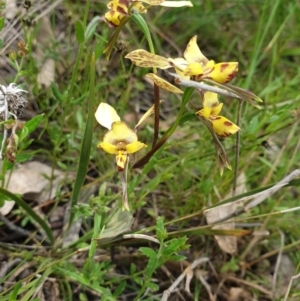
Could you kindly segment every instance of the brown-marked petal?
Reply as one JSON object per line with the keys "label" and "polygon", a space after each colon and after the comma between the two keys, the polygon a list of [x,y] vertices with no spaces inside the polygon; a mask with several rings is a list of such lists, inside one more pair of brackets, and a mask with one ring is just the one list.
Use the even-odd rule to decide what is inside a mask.
{"label": "brown-marked petal", "polygon": [[218,136],[225,138],[235,133],[241,129],[235,124],[226,118],[222,116],[217,116],[211,115],[210,118],[211,121],[213,126],[213,129]]}
{"label": "brown-marked petal", "polygon": [[125,57],[131,60],[133,64],[134,64],[140,67],[151,68],[167,69],[172,67],[166,58],[163,57],[158,55],[155,55],[147,51],[142,49],[138,49],[127,54]]}
{"label": "brown-marked petal", "polygon": [[183,92],[183,91],[176,87],[171,84],[163,79],[152,73],[150,73],[146,75],[146,77],[152,79],[155,83],[155,84],[164,89],[173,93],[180,94],[184,93]]}
{"label": "brown-marked petal", "polygon": [[214,69],[209,73],[208,78],[210,78],[219,83],[220,83],[224,84],[229,82],[236,76],[238,69],[238,63],[236,62],[230,62],[224,63],[226,62],[222,63],[219,63],[214,65]]}

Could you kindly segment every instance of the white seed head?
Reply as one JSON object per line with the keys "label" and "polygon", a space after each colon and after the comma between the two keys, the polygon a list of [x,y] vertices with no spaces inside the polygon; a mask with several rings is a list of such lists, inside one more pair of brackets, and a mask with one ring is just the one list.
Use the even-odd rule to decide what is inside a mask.
{"label": "white seed head", "polygon": [[23,93],[28,93],[25,90],[18,88],[16,84],[12,83],[8,86],[0,85],[0,120],[4,120],[5,118],[5,113],[6,107],[5,103],[7,103],[7,109],[9,114],[12,115],[19,117],[22,115],[27,102],[26,98],[23,95]]}

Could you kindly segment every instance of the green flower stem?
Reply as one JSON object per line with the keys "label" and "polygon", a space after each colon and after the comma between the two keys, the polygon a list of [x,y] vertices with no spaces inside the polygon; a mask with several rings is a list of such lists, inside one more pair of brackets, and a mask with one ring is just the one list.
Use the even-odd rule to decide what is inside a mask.
{"label": "green flower stem", "polygon": [[[85,43],[83,42],[84,43],[80,43],[79,50],[77,55],[75,64],[74,69],[72,74],[70,87],[68,93],[68,101],[70,100],[73,93],[73,89],[75,84],[75,80],[78,76],[79,63],[80,63],[84,50]],[[83,24],[84,28],[86,25],[88,16],[90,5],[91,0],[88,0],[86,1],[85,10]]]}
{"label": "green flower stem", "polygon": [[[158,139],[159,131],[159,127],[160,105],[159,92],[159,88],[154,82],[154,133],[152,147],[153,149],[156,144]],[[146,22],[142,16],[137,12],[132,13],[132,18],[144,34],[145,37],[148,43],[150,53],[155,54],[155,52],[154,47],[149,28]],[[155,74],[157,73],[157,69],[153,67],[153,73]]]}
{"label": "green flower stem", "polygon": [[183,95],[181,106],[175,121],[172,126],[171,126],[163,136],[148,153],[133,165],[133,168],[140,168],[144,166],[150,159],[164,144],[174,132],[179,124],[182,116],[185,110],[185,107],[189,100],[194,90],[193,88],[186,88],[186,89]]}
{"label": "green flower stem", "polygon": [[[235,158],[234,177],[233,187],[232,192],[232,196],[235,196],[236,192],[237,183],[238,173],[238,166],[240,154],[240,132],[239,130],[236,134],[236,144],[235,148],[236,153]],[[240,128],[241,124],[242,106],[243,102],[244,101],[240,100],[238,102],[238,111],[237,120],[237,124]]]}

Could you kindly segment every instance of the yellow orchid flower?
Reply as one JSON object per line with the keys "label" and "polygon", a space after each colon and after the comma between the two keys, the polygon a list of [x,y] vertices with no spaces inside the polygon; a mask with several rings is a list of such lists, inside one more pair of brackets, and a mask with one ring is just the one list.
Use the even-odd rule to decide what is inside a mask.
{"label": "yellow orchid flower", "polygon": [[105,15],[106,20],[111,26],[115,27],[119,26],[121,20],[126,16],[130,15],[129,9],[132,8],[136,9],[140,13],[146,13],[147,11],[142,2],[152,6],[156,6],[158,5],[168,7],[176,7],[189,6],[193,6],[190,1],[176,1],[154,0],[111,0],[107,5],[109,11]]}
{"label": "yellow orchid flower", "polygon": [[201,81],[205,79],[210,79],[222,84],[228,83],[235,77],[238,70],[238,62],[224,62],[215,64],[214,60],[208,60],[202,53],[197,44],[197,36],[194,36],[189,42],[184,52],[184,58],[167,58],[157,55],[152,54],[144,50],[140,49],[133,51],[126,55],[135,65],[142,67],[148,67],[162,69],[175,68],[177,74],[184,78],[191,78],[197,81]]}
{"label": "yellow orchid flower", "polygon": [[134,153],[147,146],[145,144],[139,141],[136,134],[125,122],[121,121],[119,116],[113,107],[105,103],[100,103],[100,104],[95,114],[96,120],[103,126],[110,130],[105,134],[102,142],[100,142],[96,147],[103,149],[106,153],[112,154],[116,156],[116,160],[118,171],[123,171],[129,154]]}
{"label": "yellow orchid flower", "polygon": [[222,116],[219,115],[223,105],[223,103],[219,103],[217,94],[209,91],[208,91],[204,93],[203,107],[204,108],[199,111],[195,113],[205,118],[211,122],[213,127],[214,132],[219,136],[223,138],[227,137],[235,133],[241,129],[235,124],[226,118]]}

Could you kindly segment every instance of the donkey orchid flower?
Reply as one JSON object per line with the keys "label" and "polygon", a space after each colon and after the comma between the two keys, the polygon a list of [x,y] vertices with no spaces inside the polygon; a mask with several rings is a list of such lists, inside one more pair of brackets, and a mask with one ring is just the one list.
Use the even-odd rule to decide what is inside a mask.
{"label": "donkey orchid flower", "polygon": [[100,103],[95,115],[97,122],[109,130],[105,135],[102,142],[100,142],[96,147],[103,149],[106,153],[112,154],[116,156],[116,160],[118,171],[123,171],[129,154],[132,154],[147,146],[145,144],[139,141],[136,134],[125,122],[121,121],[119,116],[113,107],[105,103]]}
{"label": "donkey orchid flower", "polygon": [[208,91],[204,93],[203,107],[204,108],[197,112],[196,111],[196,115],[199,115],[205,118],[211,122],[213,127],[214,132],[220,137],[224,138],[229,136],[237,132],[240,128],[232,122],[226,118],[222,116],[219,115],[223,105],[223,103],[219,103],[217,94],[209,91]]}
{"label": "donkey orchid flower", "polygon": [[108,23],[113,27],[118,27],[121,21],[125,16],[129,16],[131,8],[135,9],[140,13],[146,13],[147,11],[142,3],[149,4],[147,5],[154,6],[176,7],[189,6],[193,6],[190,1],[176,1],[154,0],[111,0],[107,5],[109,11],[105,14],[105,18]]}

